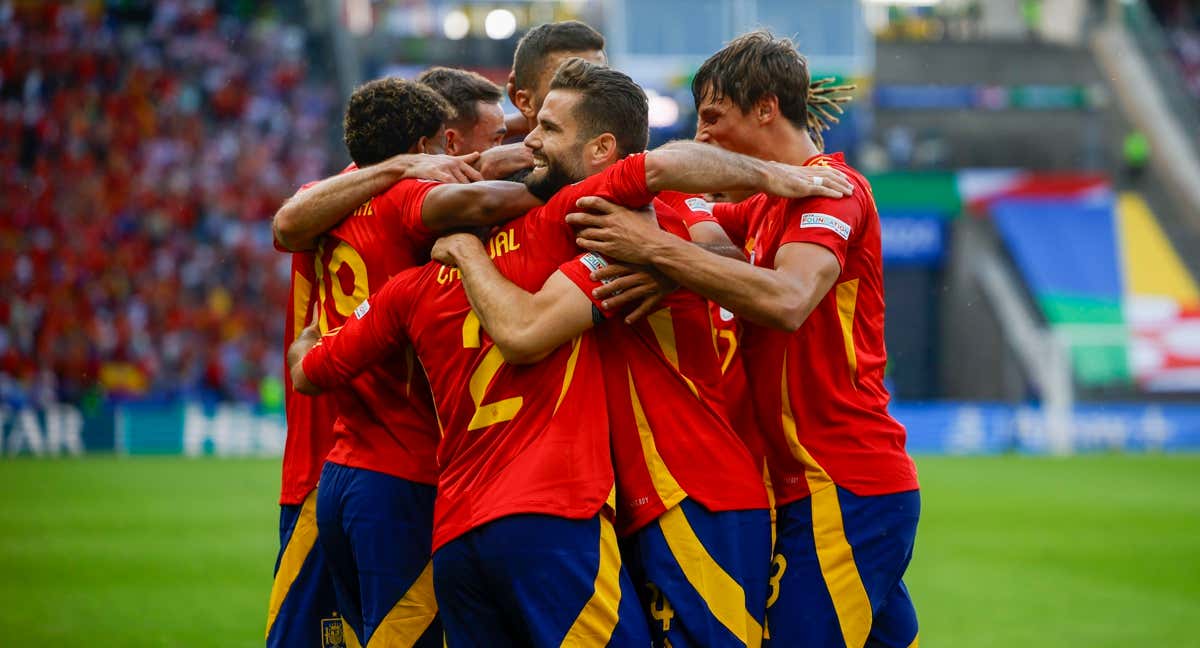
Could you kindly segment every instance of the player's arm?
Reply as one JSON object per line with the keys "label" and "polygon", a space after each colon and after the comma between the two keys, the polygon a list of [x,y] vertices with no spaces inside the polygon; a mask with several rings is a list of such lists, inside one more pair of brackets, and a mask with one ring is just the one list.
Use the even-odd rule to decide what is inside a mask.
{"label": "player's arm", "polygon": [[401,316],[404,305],[400,302],[401,292],[408,275],[399,275],[388,282],[382,289],[361,305],[343,326],[320,336],[315,324],[306,328],[288,350],[287,358],[294,388],[297,392],[312,395],[344,385],[406,342]]}
{"label": "player's arm", "polygon": [[421,220],[428,229],[435,231],[444,231],[497,224],[521,215],[543,203],[528,192],[523,184],[504,181],[482,181],[469,184],[442,184],[430,190],[421,204]]}
{"label": "player's arm", "polygon": [[401,154],[374,165],[328,178],[296,194],[283,204],[273,217],[272,226],[275,239],[280,246],[292,251],[311,250],[320,236],[333,227],[347,214],[401,180],[407,178],[421,178],[450,183],[475,181],[482,177],[470,164],[477,160],[478,154],[457,157],[440,155]]}
{"label": "player's arm", "polygon": [[[601,301],[604,311],[623,311],[632,308],[625,318],[626,323],[633,323],[657,309],[663,298],[679,285],[653,266],[612,263],[591,273],[591,279],[602,283],[593,290],[593,297]],[[719,255],[738,260],[745,260],[744,254],[732,241],[720,224],[714,220],[685,219],[689,236],[693,244]],[[607,210],[628,212],[631,218],[638,216],[634,211],[603,201]]]}
{"label": "player's arm", "polygon": [[537,293],[530,293],[505,278],[492,262],[479,239],[467,234],[455,234],[438,240],[431,254],[434,259],[459,269],[463,285],[471,306],[506,361],[511,364],[528,364],[536,362],[593,325],[593,303],[560,269],[551,275]]}
{"label": "player's arm", "polygon": [[571,214],[571,221],[586,228],[594,228],[593,236],[580,238],[578,242],[582,247],[634,263],[652,264],[673,281],[717,303],[739,316],[758,324],[784,330],[796,330],[828,292],[840,274],[841,266],[837,256],[827,248],[814,243],[796,242],[782,245],[776,255],[775,268],[760,268],[740,260],[718,255],[664,232],[654,224],[602,200],[591,197],[580,200],[580,206],[597,214]]}
{"label": "player's arm", "polygon": [[533,164],[532,150],[521,142],[496,146],[482,152],[474,166],[478,169],[483,179],[490,180],[506,179],[519,171],[532,168]]}
{"label": "player's arm", "polygon": [[688,193],[701,193],[719,191],[740,191],[761,192],[786,197],[827,197],[838,198],[853,192],[853,186],[843,173],[829,167],[801,167],[766,161],[723,150],[715,146],[688,141],[674,141],[645,154],[646,186],[652,192],[671,190]]}

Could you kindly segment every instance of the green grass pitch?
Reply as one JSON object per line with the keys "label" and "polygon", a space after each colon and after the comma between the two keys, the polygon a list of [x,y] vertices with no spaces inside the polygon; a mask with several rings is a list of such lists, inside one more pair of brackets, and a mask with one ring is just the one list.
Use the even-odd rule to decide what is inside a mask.
{"label": "green grass pitch", "polygon": [[[1200,645],[1200,456],[1094,456],[1065,459],[1020,457],[968,458],[920,458],[924,509],[915,558],[907,579],[921,618],[923,647],[1055,646],[1067,647]],[[260,646],[277,540],[277,461],[91,458],[59,461],[0,460],[0,643],[10,646]]]}

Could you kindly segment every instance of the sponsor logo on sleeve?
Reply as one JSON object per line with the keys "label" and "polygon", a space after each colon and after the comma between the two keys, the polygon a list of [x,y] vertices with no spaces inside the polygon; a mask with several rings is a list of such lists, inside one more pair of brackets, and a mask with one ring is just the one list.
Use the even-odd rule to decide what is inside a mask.
{"label": "sponsor logo on sleeve", "polygon": [[[584,266],[588,268],[590,272],[594,272],[610,265],[601,255],[593,252],[589,252],[578,259]],[[613,279],[606,279],[601,283],[609,283]]]}
{"label": "sponsor logo on sleeve", "polygon": [[806,213],[802,215],[800,226],[802,228],[823,228],[833,231],[847,241],[851,233],[851,227],[845,222],[831,215],[819,213]]}
{"label": "sponsor logo on sleeve", "polygon": [[361,320],[370,309],[370,305],[368,300],[364,300],[354,311],[355,316]]}
{"label": "sponsor logo on sleeve", "polygon": [[705,212],[712,216],[713,212],[712,204],[699,197],[693,197],[686,200],[685,203],[692,212]]}

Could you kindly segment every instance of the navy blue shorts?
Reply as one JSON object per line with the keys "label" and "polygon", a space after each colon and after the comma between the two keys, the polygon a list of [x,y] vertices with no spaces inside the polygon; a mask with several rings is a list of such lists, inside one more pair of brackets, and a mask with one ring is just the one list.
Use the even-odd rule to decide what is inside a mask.
{"label": "navy blue shorts", "polygon": [[338,612],[333,583],[324,553],[317,539],[318,533],[315,513],[317,494],[314,489],[301,505],[282,505],[280,513],[280,548],[275,567],[275,578],[270,597],[265,645],[272,648],[353,648],[358,645],[352,634],[348,633]]}
{"label": "navy blue shorts", "polygon": [[650,638],[633,586],[622,566],[615,532],[610,522],[601,516],[579,521],[542,515],[513,515],[480,526],[442,546],[434,556],[436,592],[449,648],[524,646],[649,646]]}
{"label": "navy blue shorts", "polygon": [[443,642],[434,594],[431,555],[433,510],[436,488],[376,472],[327,462],[321,474],[316,510],[319,538],[327,558],[337,597],[338,609],[363,645],[441,647]]}
{"label": "navy blue shorts", "polygon": [[809,497],[780,507],[777,514],[777,540],[771,568],[767,632],[772,645],[783,646],[904,648],[916,645],[918,633],[916,612],[902,578],[911,559],[920,511],[919,490],[879,496],[860,497],[832,484]]}
{"label": "navy blue shorts", "polygon": [[648,525],[622,541],[622,548],[632,580],[638,586],[655,646],[681,648],[696,646],[760,646],[762,639],[768,589],[768,570],[770,562],[770,512],[766,510],[711,512],[692,500],[685,499]]}

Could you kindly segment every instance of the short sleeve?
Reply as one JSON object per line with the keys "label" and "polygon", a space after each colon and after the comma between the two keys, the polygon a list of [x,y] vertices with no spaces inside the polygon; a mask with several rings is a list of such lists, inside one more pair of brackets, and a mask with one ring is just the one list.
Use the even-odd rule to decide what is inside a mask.
{"label": "short sleeve", "polygon": [[659,199],[655,199],[652,203],[659,226],[663,230],[685,240],[692,240],[689,229],[690,225],[682,214],[670,204]]}
{"label": "short sleeve", "polygon": [[567,214],[577,210],[576,203],[580,198],[588,196],[597,196],[624,207],[639,208],[651,203],[655,196],[646,186],[645,152],[628,156],[599,173],[564,188],[554,195],[544,207],[542,213],[551,218],[564,219]]}
{"label": "short sleeve", "polygon": [[710,207],[713,218],[724,230],[734,244],[740,247],[745,245],[748,235],[751,208],[749,203],[756,198],[751,198],[739,203],[710,203]]}
{"label": "short sleeve", "polygon": [[378,292],[362,302],[343,326],[326,334],[319,343],[310,350],[303,360],[304,373],[312,383],[323,389],[335,388],[346,384],[407,340],[405,325],[407,315],[411,309],[413,289],[418,268],[394,276]]}
{"label": "short sleeve", "polygon": [[814,243],[827,248],[836,256],[840,266],[844,269],[850,241],[862,227],[864,214],[861,203],[856,198],[849,197],[837,199],[824,198],[814,199],[796,199],[788,201],[785,224],[779,246],[795,242]]}
{"label": "short sleeve", "polygon": [[687,229],[701,222],[717,222],[713,212],[713,205],[700,196],[692,194],[670,191],[659,192],[658,199],[669,205],[677,211]]}
{"label": "short sleeve", "polygon": [[384,230],[392,241],[431,241],[439,235],[427,227],[422,220],[422,209],[424,200],[430,191],[442,183],[420,179],[405,179],[394,185],[385,192],[376,197],[373,202],[376,217],[380,218]]}
{"label": "short sleeve", "polygon": [[586,252],[560,265],[559,270],[578,287],[594,305],[594,311],[599,313],[606,318],[611,318],[617,314],[613,311],[607,311],[602,306],[602,300],[596,298],[593,294],[594,289],[600,286],[605,282],[591,280],[591,273],[609,265],[608,260],[600,254],[593,252]]}

